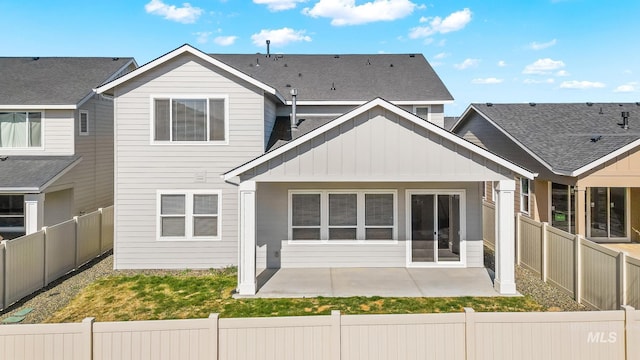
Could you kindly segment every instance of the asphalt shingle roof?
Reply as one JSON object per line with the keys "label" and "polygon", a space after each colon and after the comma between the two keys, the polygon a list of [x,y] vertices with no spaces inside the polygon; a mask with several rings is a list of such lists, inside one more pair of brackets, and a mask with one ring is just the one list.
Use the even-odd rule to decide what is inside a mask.
{"label": "asphalt shingle roof", "polygon": [[297,101],[367,101],[379,97],[394,101],[398,100],[417,101],[433,100],[440,101],[454,100],[437,74],[421,54],[382,54],[360,55],[306,55],[272,54],[269,58],[264,54],[209,54],[214,58],[223,62],[248,75],[278,90],[287,100],[291,100],[290,90],[295,87],[298,91]]}
{"label": "asphalt shingle roof", "polygon": [[80,158],[77,154],[73,156],[8,156],[4,161],[0,161],[0,188],[10,188],[14,187],[27,188],[40,188]]}
{"label": "asphalt shingle roof", "polygon": [[[591,163],[635,141],[640,139],[640,103],[542,103],[538,104],[471,104],[475,109],[486,116],[533,153],[550,165],[554,171],[571,172]],[[621,114],[624,110],[629,112],[629,130],[623,130]]]}
{"label": "asphalt shingle roof", "polygon": [[128,63],[133,58],[79,57],[0,57],[0,105],[75,105],[79,102],[95,88],[106,80],[118,70]]}

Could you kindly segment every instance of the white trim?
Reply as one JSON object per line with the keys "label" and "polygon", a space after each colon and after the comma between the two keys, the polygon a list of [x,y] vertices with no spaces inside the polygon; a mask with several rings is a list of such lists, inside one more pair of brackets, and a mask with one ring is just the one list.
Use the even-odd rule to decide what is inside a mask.
{"label": "white trim", "polygon": [[[213,190],[207,189],[197,190],[184,190],[177,189],[173,190],[156,190],[156,235],[155,237],[157,241],[218,241],[222,239],[221,231],[222,217],[222,190]],[[217,214],[217,235],[212,237],[210,236],[201,236],[197,237],[193,235],[193,222],[194,218],[193,209],[193,199],[195,195],[218,195]],[[161,195],[185,195],[185,236],[161,236]]]}
{"label": "white trim", "polygon": [[[150,145],[169,145],[173,146],[177,145],[198,146],[223,145],[229,145],[229,94],[165,94],[159,93],[161,94],[150,94],[150,107],[149,111],[150,117]],[[154,101],[158,99],[168,99],[171,107],[171,100],[177,99],[188,100],[206,100],[207,116],[207,132],[206,130],[207,139],[210,135],[209,124],[210,118],[209,114],[210,108],[209,100],[212,99],[216,100],[220,99],[224,100],[225,141],[214,140],[194,141],[161,141],[155,140],[155,110]],[[170,118],[170,126],[169,130],[170,138],[172,135],[171,116]],[[172,113],[170,109],[170,115]]]}
{"label": "white trim", "polygon": [[[434,267],[442,268],[451,267],[467,267],[466,214],[466,189],[406,189],[405,194],[405,199],[406,239],[406,267],[419,267],[423,268]],[[460,257],[460,261],[446,261],[438,262],[435,248],[437,245],[437,240],[434,240],[434,262],[412,262],[412,228],[411,197],[413,195],[460,195],[459,206],[460,215],[459,219]],[[434,200],[434,206],[437,206],[437,202]]]}
{"label": "white trim", "polygon": [[[78,135],[82,136],[86,136],[90,134],[90,129],[89,122],[90,124],[89,111],[87,110],[80,110],[78,114]],[[82,115],[85,114],[86,116],[86,131],[82,132]]]}
{"label": "white trim", "polygon": [[[366,104],[369,100],[297,100],[296,103],[298,105],[321,105],[325,106],[336,105],[340,105],[357,106]],[[437,105],[450,104],[454,102],[453,100],[440,100],[422,101],[400,100],[389,100],[389,102],[397,106],[410,105]],[[287,105],[292,105],[292,100],[288,100],[284,103]]]}
{"label": "white trim", "polygon": [[[398,195],[396,189],[292,189],[288,191],[288,244],[353,244],[398,244]],[[357,197],[357,209],[356,240],[329,240],[329,229],[332,227],[328,224],[329,214],[329,203],[328,199],[330,194],[355,194]],[[373,228],[373,226],[367,227],[365,223],[365,196],[368,194],[389,194],[393,195],[393,210],[394,222],[392,232],[392,239],[386,240],[366,240],[366,228]],[[320,226],[298,226],[295,228],[320,228],[320,240],[293,240],[292,207],[292,198],[294,194],[299,194],[320,195]],[[349,226],[333,226],[336,228],[349,228]],[[388,228],[389,226],[381,226],[378,228]]]}
{"label": "white trim", "polygon": [[0,110],[7,110],[22,109],[26,108],[34,110],[74,110],[78,109],[78,105],[38,105],[32,104],[34,105],[0,105]]}
{"label": "white trim", "polygon": [[[527,215],[530,215],[531,209],[531,190],[530,188],[531,184],[530,180],[522,177],[519,177],[518,182],[519,180],[519,185],[520,207],[520,212]],[[527,181],[527,195],[523,194],[522,189],[523,181]],[[527,200],[526,201],[527,207],[526,211],[523,207],[524,199],[525,195]]]}
{"label": "white trim", "polygon": [[142,66],[123,76],[97,87],[95,91],[100,94],[106,91],[124,83],[157,67],[183,54],[188,53],[199,58],[204,61],[225,71],[261,89],[270,94],[274,95],[284,103],[285,101],[281,94],[278,93],[276,89],[230,66],[187,44],[186,44]]}
{"label": "white trim", "polygon": [[377,106],[379,106],[420,126],[466,149],[498,164],[522,176],[532,179],[537,175],[472,143],[467,141],[448,131],[386,101],[380,98],[376,98],[368,103],[349,112],[310,132],[280,147],[231,170],[223,175],[224,180],[227,181],[284,153],[289,150],[322,134],[368,111]]}

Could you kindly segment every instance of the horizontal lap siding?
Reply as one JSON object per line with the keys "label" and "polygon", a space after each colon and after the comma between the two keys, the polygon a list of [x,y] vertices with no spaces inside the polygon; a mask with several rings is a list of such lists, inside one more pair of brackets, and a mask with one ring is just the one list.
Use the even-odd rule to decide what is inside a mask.
{"label": "horizontal lap siding", "polygon": [[[44,155],[61,156],[70,156],[74,154],[74,141],[73,137],[74,119],[74,110],[37,110],[43,113],[42,125],[43,147],[41,150],[31,149],[25,151],[24,149],[16,149],[2,148],[2,155],[21,155],[40,156]],[[17,108],[15,111],[29,111],[29,108]]]}
{"label": "horizontal lap siding", "polygon": [[[251,85],[226,77],[196,58],[189,56],[181,56],[158,68],[153,70],[116,89],[116,149],[117,178],[116,189],[116,248],[115,267],[120,268],[207,268],[237,264],[238,212],[237,187],[223,181],[220,175],[264,152],[264,99],[262,92],[248,89]],[[151,145],[151,95],[185,95],[189,94],[208,95],[227,95],[229,102],[229,145]],[[159,190],[222,190],[222,241],[157,241],[156,236],[156,210],[157,192]]]}

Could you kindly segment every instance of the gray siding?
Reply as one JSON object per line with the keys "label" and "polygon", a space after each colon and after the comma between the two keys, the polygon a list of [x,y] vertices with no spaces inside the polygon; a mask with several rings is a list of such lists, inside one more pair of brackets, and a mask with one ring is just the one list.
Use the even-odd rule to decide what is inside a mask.
{"label": "gray siding", "polygon": [[[261,250],[258,259],[259,264],[266,264],[268,268],[308,267],[404,267],[406,263],[407,230],[406,197],[406,190],[434,189],[441,190],[464,190],[466,202],[466,236],[467,266],[483,267],[481,195],[479,185],[475,182],[461,183],[434,183],[416,182],[408,183],[386,182],[382,183],[360,182],[352,182],[334,183],[258,183],[257,196],[257,245]],[[288,243],[288,191],[301,189],[320,190],[340,189],[345,190],[359,189],[397,190],[397,212],[398,242],[394,244],[357,243],[349,244],[314,243]]]}
{"label": "gray siding", "polygon": [[264,149],[266,150],[269,140],[273,130],[276,118],[276,104],[270,100],[265,97],[264,102]]}
{"label": "gray siding", "polygon": [[394,114],[375,108],[294,148],[258,167],[253,174],[245,174],[243,179],[275,181],[285,180],[304,181],[353,181],[365,178],[372,181],[485,181],[506,179],[511,178],[510,171],[446,139]]}
{"label": "gray siding", "polygon": [[[119,268],[207,268],[237,264],[238,234],[238,208],[237,187],[223,182],[221,174],[263,153],[264,149],[264,94],[252,86],[228,75],[190,55],[183,55],[141,75],[115,89],[116,101],[116,175],[115,256],[114,267]],[[162,94],[180,95],[191,94],[227,94],[229,101],[229,145],[151,145],[151,96]],[[222,189],[222,241],[158,241],[156,231],[156,200],[158,190],[175,190]]]}

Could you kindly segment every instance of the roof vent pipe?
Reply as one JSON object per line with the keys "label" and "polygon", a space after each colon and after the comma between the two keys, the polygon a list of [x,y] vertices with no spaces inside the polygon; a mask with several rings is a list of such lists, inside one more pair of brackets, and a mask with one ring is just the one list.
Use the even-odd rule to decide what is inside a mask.
{"label": "roof vent pipe", "polygon": [[293,130],[297,130],[297,124],[296,103],[296,98],[298,93],[297,88],[293,88],[289,91],[292,97],[292,103],[291,124],[291,129]]}
{"label": "roof vent pipe", "polygon": [[621,114],[623,121],[623,129],[628,130],[629,126],[629,111],[622,111]]}
{"label": "roof vent pipe", "polygon": [[267,57],[270,57],[270,40],[266,40],[267,50]]}

